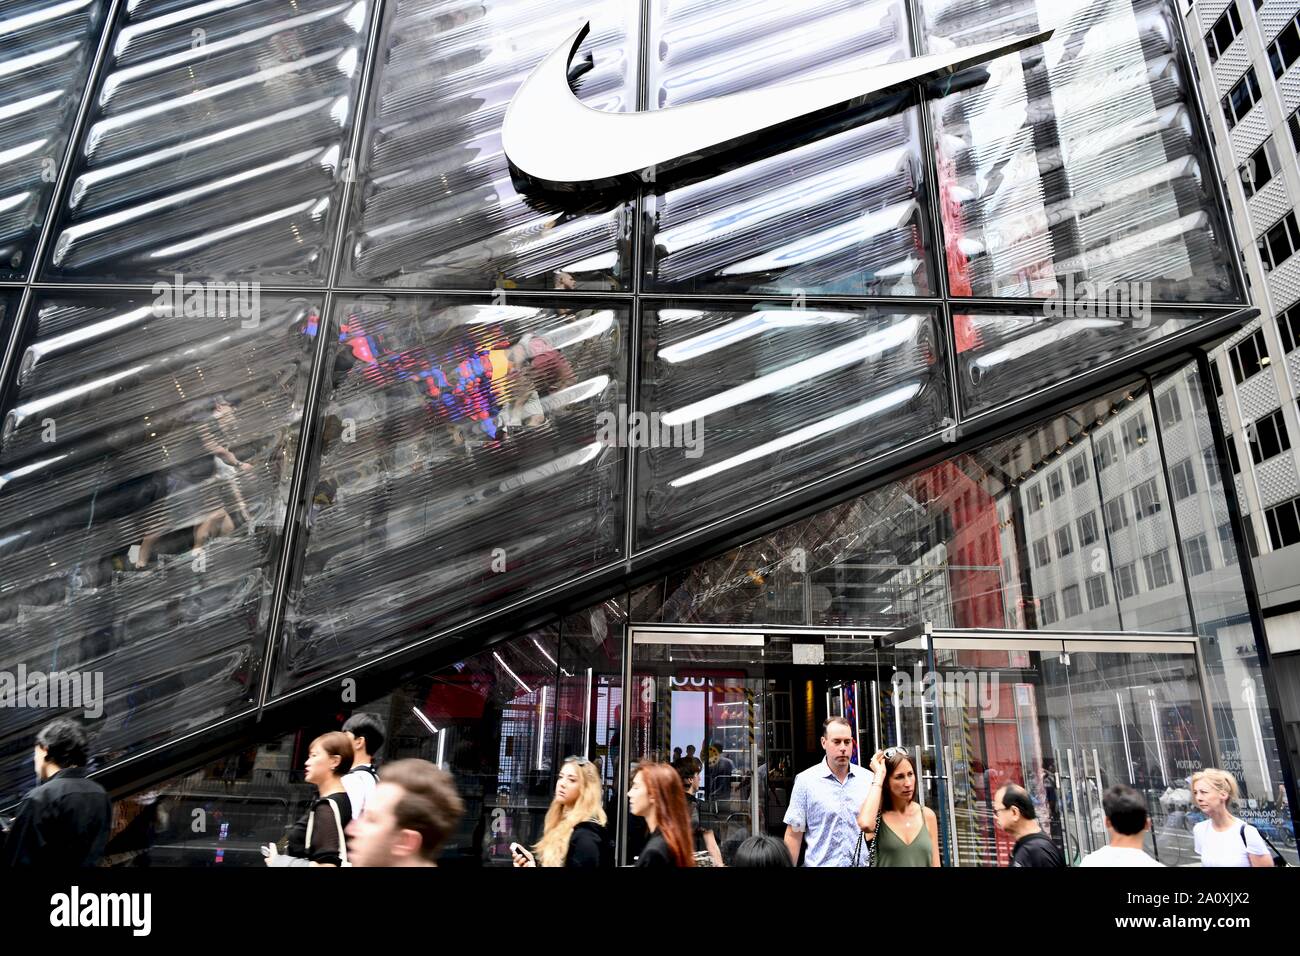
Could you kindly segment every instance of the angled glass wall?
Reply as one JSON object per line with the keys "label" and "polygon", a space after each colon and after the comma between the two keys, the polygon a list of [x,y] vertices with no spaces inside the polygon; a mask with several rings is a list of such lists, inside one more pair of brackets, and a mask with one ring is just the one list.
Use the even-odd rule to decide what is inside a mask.
{"label": "angled glass wall", "polygon": [[[72,166],[23,190],[19,269],[0,275],[0,302],[27,306],[0,323],[0,548],[0,644],[52,667],[50,620],[99,634],[74,660],[103,667],[109,704],[96,745],[101,768],[258,705],[267,708],[381,658],[446,643],[535,601],[564,606],[570,590],[677,557],[720,528],[756,526],[762,510],[805,508],[830,486],[839,495],[891,462],[940,453],[953,434],[1038,407],[1106,361],[1131,370],[1145,352],[1181,345],[1245,305],[1177,32],[1162,3],[1008,4],[827,0],[793,10],[770,0],[601,0],[598,4],[430,0],[213,3],[183,0],[119,3],[115,23],[101,22],[109,5],[15,0],[0,12],[0,31],[58,63],[23,59],[20,104],[0,98],[0,144],[71,143]],[[568,204],[516,184],[499,138],[505,109],[528,72],[586,16],[594,27],[570,69],[576,93],[592,109],[661,109],[1052,25],[1049,43],[835,119],[700,174]],[[1082,279],[1133,282],[1152,319],[1064,311],[1089,295]],[[31,727],[23,719],[0,732],[9,763],[0,792],[21,790]],[[217,590],[238,613],[218,626],[206,615]],[[197,580],[176,571],[204,554],[210,564]],[[196,622],[202,641],[176,642],[175,632]],[[0,251],[7,202],[0,173]],[[82,69],[84,89],[59,78]],[[1056,288],[1061,310],[1037,300]]]}
{"label": "angled glass wall", "polygon": [[284,284],[318,285],[326,281],[342,196],[347,152],[366,55],[367,25],[374,5],[366,0],[301,0],[287,7],[277,0],[233,4],[124,3],[83,134],[45,268],[48,277],[72,280],[148,283],[182,274],[184,280],[237,278]]}
{"label": "angled glass wall", "polygon": [[22,279],[30,272],[35,244],[46,215],[98,43],[107,5],[99,0],[68,0],[64,2],[17,0],[0,8],[0,279]]}
{"label": "angled glass wall", "polygon": [[[311,359],[307,329],[318,321],[318,303],[303,298],[262,297],[255,315],[187,315],[173,303],[139,295],[50,293],[35,301],[35,338],[24,351],[14,402],[4,417],[0,472],[0,556],[5,572],[0,594],[0,642],[9,666],[35,675],[56,672],[98,675],[103,699],[85,711],[103,760],[118,758],[247,708],[256,702],[270,598]],[[0,710],[4,796],[9,799],[30,776],[30,738],[36,727],[67,708]]]}

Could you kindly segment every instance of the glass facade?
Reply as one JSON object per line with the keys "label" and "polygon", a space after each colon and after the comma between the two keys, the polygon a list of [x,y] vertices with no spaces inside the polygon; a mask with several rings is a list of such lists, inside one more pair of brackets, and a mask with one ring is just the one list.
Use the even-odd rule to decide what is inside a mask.
{"label": "glass facade", "polygon": [[[1201,386],[1193,365],[1155,380],[1141,380],[636,589],[394,688],[355,709],[381,714],[393,729],[384,759],[419,755],[455,772],[468,812],[444,860],[452,865],[510,865],[508,843],[537,839],[557,764],[572,753],[597,761],[606,790],[606,811],[624,859],[634,858],[644,837],[620,798],[632,761],[700,758],[700,850],[710,833],[725,864],[754,831],[781,834],[795,774],[821,757],[816,742],[824,716],[843,715],[855,725],[860,751],[898,744],[915,749],[923,774],[922,800],[937,811],[946,865],[1006,866],[1013,842],[993,825],[992,794],[1009,781],[1029,788],[1045,830],[1072,862],[1107,842],[1100,802],[1106,787],[1123,781],[1143,793],[1153,816],[1148,850],[1168,865],[1196,864],[1191,828],[1200,817],[1189,797],[1188,777],[1201,766],[1222,765],[1238,777],[1244,796],[1238,814],[1259,826],[1294,863],[1278,755],[1253,647],[1246,643],[1245,591],[1235,554],[1210,546],[1195,574],[1175,547],[1194,548],[1227,506],[1208,484],[1169,507],[1169,455],[1197,452],[1210,424],[1192,397]],[[304,744],[324,723],[119,803],[120,861],[259,864],[255,843],[276,838],[305,792],[296,775]],[[1107,469],[1096,471],[1096,445],[1159,407],[1172,408],[1176,394],[1182,418],[1148,418],[1147,441],[1124,458],[1123,467],[1155,484],[1162,507],[1141,522],[1081,538],[1062,556],[1057,535],[1039,532],[1098,513]],[[218,815],[247,801],[264,808],[229,831],[130,833],[126,822],[141,812],[170,819],[178,807]],[[1046,536],[1051,560],[1039,568],[1032,557],[1034,539]],[[225,774],[229,790],[216,793],[206,782]],[[930,647],[917,639],[921,623],[931,625]],[[1035,496],[1061,476],[1059,495]],[[935,682],[929,694],[918,691],[923,674]]]}
{"label": "glass facade", "polygon": [[[522,0],[206,4],[164,0],[119,5],[116,23],[98,23],[75,2],[19,4],[0,13],[0,34],[75,19],[84,80],[40,94],[65,100],[64,144],[11,271],[1,276],[0,641],[16,664],[103,672],[105,711],[93,720],[97,766],[108,769],[226,722],[265,719],[344,676],[428,655],[482,661],[476,695],[517,728],[471,744],[482,787],[536,802],[580,703],[590,752],[597,724],[623,732],[627,623],[666,623],[664,607],[730,607],[717,623],[886,630],[922,617],[941,627],[1206,633],[1203,616],[1251,629],[1236,609],[1194,610],[1186,584],[1226,560],[1222,525],[1210,512],[1187,541],[1174,507],[1210,494],[1209,459],[1167,460],[1148,382],[1079,406],[1091,435],[1060,422],[955,458],[945,446],[1078,394],[1078,376],[1132,376],[1147,356],[1214,335],[1246,304],[1179,35],[1164,3],[1002,4],[835,0],[810,4],[629,0],[538,5]],[[516,88],[578,17],[594,22],[572,81],[587,106],[610,111],[661,109],[1047,26],[1058,32],[1048,43],[801,130],[711,171],[565,206],[517,184],[501,147],[500,122]],[[818,560],[687,586],[701,551],[822,503],[823,513],[782,529]],[[50,714],[8,711],[0,727],[0,807],[27,784],[31,733]],[[743,667],[704,709],[706,722],[760,721],[783,711]],[[607,597],[616,605],[533,633],[508,669],[479,643]],[[461,718],[426,687],[401,700],[403,736]],[[902,481],[825,508],[904,463],[943,459],[917,487]],[[0,135],[58,139],[0,100]],[[1225,701],[1209,738],[1254,746]],[[1130,312],[1094,312],[1101,282],[1123,283]],[[831,529],[886,514],[859,547]],[[725,806],[734,827],[755,829],[768,810]],[[663,572],[659,606],[626,579]],[[1252,679],[1244,637],[1224,678]],[[1103,122],[1099,102],[1122,105],[1122,122]],[[1046,452],[1058,449],[1063,471],[1048,482]],[[551,724],[523,741],[529,712]],[[611,751],[606,783],[615,788],[621,765]],[[1266,712],[1257,739],[1274,747]]]}

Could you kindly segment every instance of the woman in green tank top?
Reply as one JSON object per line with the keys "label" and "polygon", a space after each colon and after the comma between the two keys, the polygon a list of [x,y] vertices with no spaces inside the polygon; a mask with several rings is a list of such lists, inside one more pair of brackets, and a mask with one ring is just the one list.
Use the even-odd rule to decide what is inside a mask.
{"label": "woman in green tank top", "polygon": [[858,815],[858,824],[869,840],[875,837],[875,854],[872,865],[882,867],[940,867],[937,819],[933,811],[917,802],[917,778],[912,760],[905,748],[895,747],[875,753],[869,766],[874,778],[872,788]]}

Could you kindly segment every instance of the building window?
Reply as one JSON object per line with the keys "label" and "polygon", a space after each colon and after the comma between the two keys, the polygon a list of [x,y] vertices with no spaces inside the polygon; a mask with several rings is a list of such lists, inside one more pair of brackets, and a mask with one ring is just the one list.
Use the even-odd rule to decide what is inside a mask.
{"label": "building window", "polygon": [[1035,567],[1041,568],[1049,564],[1051,560],[1051,554],[1048,540],[1046,536],[1035,541],[1034,546]]}
{"label": "building window", "polygon": [[1276,319],[1279,336],[1284,353],[1289,353],[1295,349],[1300,342],[1300,305],[1294,305],[1279,314]]}
{"label": "building window", "polygon": [[1187,540],[1185,553],[1188,567],[1188,575],[1195,576],[1206,573],[1212,569],[1210,552],[1205,534],[1201,534]]}
{"label": "building window", "polygon": [[1287,450],[1291,447],[1287,430],[1281,409],[1278,409],[1247,427],[1246,433],[1252,459],[1256,465]]}
{"label": "building window", "polygon": [[1134,562],[1115,568],[1116,583],[1121,599],[1125,599],[1135,596],[1138,592],[1138,582]]}
{"label": "building window", "polygon": [[1095,442],[1096,467],[1098,472],[1103,471],[1118,461],[1118,454],[1113,435],[1107,434]]}
{"label": "building window", "polygon": [[1029,487],[1027,492],[1028,504],[1028,509],[1030,513],[1035,513],[1043,508],[1044,500],[1042,489],[1040,485],[1036,484]]}
{"label": "building window", "polygon": [[1225,436],[1229,459],[1230,466],[1234,475],[1239,475],[1241,471],[1240,461],[1235,443],[1230,435]]}
{"label": "building window", "polygon": [[1097,574],[1086,579],[1085,584],[1090,611],[1100,607],[1107,606],[1109,602],[1104,574]]}
{"label": "building window", "polygon": [[1157,409],[1160,425],[1166,429],[1182,421],[1182,413],[1177,389],[1172,388],[1160,395],[1157,401]]}
{"label": "building window", "polygon": [[1212,383],[1214,387],[1215,393],[1218,398],[1222,398],[1224,394],[1224,388],[1219,367],[1217,362],[1211,362],[1211,371]]}
{"label": "building window", "polygon": [[1268,45],[1268,54],[1275,78],[1280,78],[1286,71],[1300,56],[1300,30],[1297,26],[1298,17],[1291,20],[1281,31],[1273,42]]}
{"label": "building window", "polygon": [[1275,550],[1300,542],[1300,513],[1297,509],[1300,504],[1300,500],[1294,499],[1265,510],[1265,521],[1268,529],[1271,547]]}
{"label": "building window", "polygon": [[1239,385],[1262,370],[1267,363],[1268,351],[1261,327],[1228,351],[1235,382]]}
{"label": "building window", "polygon": [[1054,592],[1045,596],[1040,599],[1039,614],[1039,622],[1041,626],[1049,626],[1055,623],[1059,618],[1055,596]]}
{"label": "building window", "polygon": [[1254,67],[1252,65],[1221,101],[1228,128],[1232,129],[1253,107],[1261,98],[1261,93]]}
{"label": "building window", "polygon": [[1230,523],[1218,525],[1218,534],[1221,548],[1224,558],[1225,565],[1235,564],[1237,560],[1237,551]]}
{"label": "building window", "polygon": [[1188,380],[1190,398],[1193,408],[1197,411],[1202,411],[1206,408],[1201,382],[1198,375],[1191,375]]}
{"label": "building window", "polygon": [[1068,618],[1082,613],[1082,605],[1079,585],[1070,585],[1062,590],[1062,599],[1064,616]]}
{"label": "building window", "polygon": [[1087,459],[1085,455],[1080,454],[1075,456],[1070,460],[1069,467],[1071,483],[1071,487],[1078,487],[1090,478]]}
{"label": "building window", "polygon": [[1080,546],[1084,547],[1097,541],[1099,537],[1095,512],[1090,512],[1077,519]]}
{"label": "building window", "polygon": [[1206,36],[1205,40],[1211,63],[1215,63],[1242,30],[1242,22],[1234,1],[1218,19]]}
{"label": "building window", "polygon": [[1053,471],[1047,478],[1049,497],[1052,501],[1058,500],[1064,494],[1064,480],[1062,474],[1058,471]]}
{"label": "building window", "polygon": [[1300,245],[1300,229],[1297,224],[1294,210],[1287,213],[1282,219],[1265,233],[1256,243],[1264,271],[1271,271],[1287,261]]}
{"label": "building window", "polygon": [[1070,526],[1067,525],[1057,530],[1055,537],[1056,537],[1057,552],[1059,557],[1064,557],[1073,552],[1074,548],[1072,535]]}
{"label": "building window", "polygon": [[1143,557],[1144,568],[1148,590],[1154,590],[1171,584],[1174,579],[1167,548]]}
{"label": "building window", "polygon": [[1220,484],[1222,479],[1215,449],[1212,447],[1204,450],[1203,457],[1210,485],[1216,485]]}
{"label": "building window", "polygon": [[1171,489],[1175,501],[1180,501],[1196,493],[1197,487],[1192,463],[1189,457],[1178,463],[1171,468]]}
{"label": "building window", "polygon": [[1107,501],[1105,505],[1105,522],[1107,530],[1112,534],[1128,526],[1129,522],[1124,496],[1120,495]]}
{"label": "building window", "polygon": [[1275,177],[1281,169],[1280,161],[1271,135],[1257,148],[1239,169],[1239,174],[1246,197],[1251,197]]}
{"label": "building window", "polygon": [[1290,116],[1287,122],[1294,148],[1298,152],[1300,152],[1300,110]]}
{"label": "building window", "polygon": [[1157,487],[1156,480],[1152,478],[1142,483],[1135,488],[1132,493],[1136,520],[1140,521],[1161,511],[1162,505]]}
{"label": "building window", "polygon": [[1144,412],[1139,413],[1125,422],[1122,429],[1124,451],[1130,454],[1147,443],[1148,437],[1148,431]]}

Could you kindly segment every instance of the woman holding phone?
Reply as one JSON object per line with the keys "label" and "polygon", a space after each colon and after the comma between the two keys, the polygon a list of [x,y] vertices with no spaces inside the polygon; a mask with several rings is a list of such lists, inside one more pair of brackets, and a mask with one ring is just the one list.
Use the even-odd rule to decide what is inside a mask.
{"label": "woman holding phone", "polygon": [[858,815],[858,823],[868,841],[875,837],[875,855],[871,865],[882,867],[940,867],[940,859],[937,818],[934,812],[917,801],[917,777],[912,759],[904,747],[892,747],[874,754],[869,766],[874,776],[874,783]]}
{"label": "woman holding phone", "polygon": [[341,866],[347,863],[345,830],[351,820],[351,800],[342,782],[342,776],[351,769],[353,750],[351,739],[340,730],[319,736],[311,742],[305,766],[305,781],[316,786],[318,795],[302,818],[288,830],[284,841],[288,846],[282,855],[275,844],[267,844],[263,851],[267,866]]}
{"label": "woman holding phone", "polygon": [[563,763],[557,780],[554,799],[546,815],[543,836],[530,851],[516,843],[511,845],[514,867],[536,867],[596,868],[606,864],[606,815],[602,807],[602,786],[594,765],[584,757],[570,756]]}
{"label": "woman holding phone", "polygon": [[666,764],[647,761],[640,764],[633,777],[628,796],[631,814],[644,818],[649,837],[635,863],[636,867],[694,867],[692,834],[685,792],[678,772]]}

